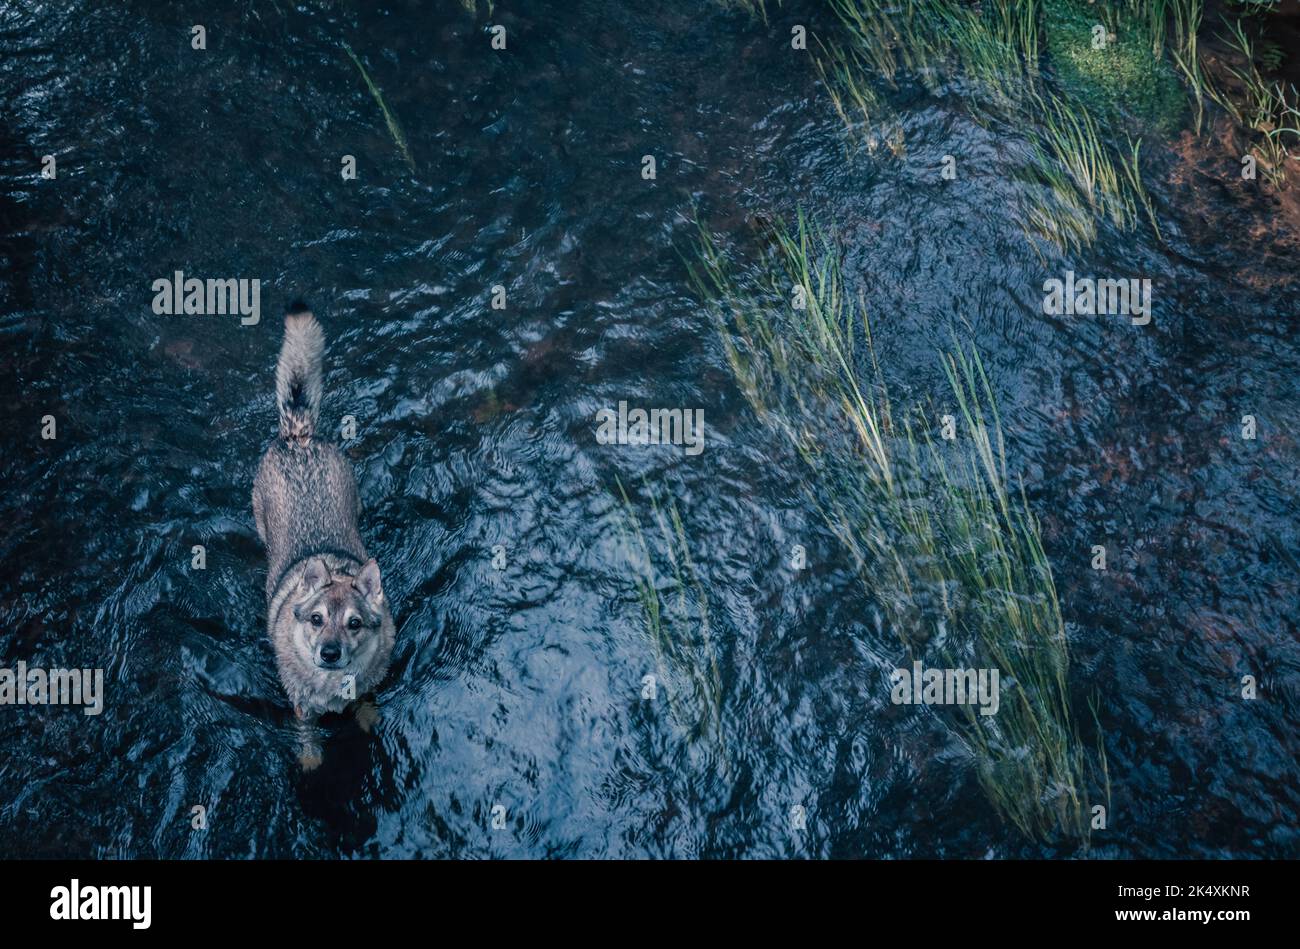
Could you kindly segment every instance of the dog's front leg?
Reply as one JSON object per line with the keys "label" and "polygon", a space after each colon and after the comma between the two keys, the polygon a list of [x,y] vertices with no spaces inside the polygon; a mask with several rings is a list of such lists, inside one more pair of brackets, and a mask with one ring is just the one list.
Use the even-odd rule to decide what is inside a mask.
{"label": "dog's front leg", "polygon": [[320,742],[320,734],[316,724],[316,715],[305,712],[301,707],[295,707],[296,724],[300,747],[299,762],[305,772],[314,771],[322,762],[323,754]]}

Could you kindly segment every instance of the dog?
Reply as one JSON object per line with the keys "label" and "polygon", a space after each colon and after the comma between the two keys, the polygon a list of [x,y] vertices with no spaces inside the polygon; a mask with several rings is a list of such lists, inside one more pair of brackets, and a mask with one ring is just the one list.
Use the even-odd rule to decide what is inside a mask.
{"label": "dog", "polygon": [[300,740],[299,761],[306,772],[315,769],[323,760],[317,723],[320,714],[354,708],[359,724],[368,733],[378,714],[364,697],[380,683],[387,671],[395,641],[395,629],[376,560],[368,555],[356,525],[360,508],[354,472],[337,448],[316,436],[322,393],[323,330],[306,304],[295,300],[287,309],[275,384],[280,431],[263,455],[253,485],[252,504],[257,532],[268,552],[267,627],[283,686],[293,706]]}

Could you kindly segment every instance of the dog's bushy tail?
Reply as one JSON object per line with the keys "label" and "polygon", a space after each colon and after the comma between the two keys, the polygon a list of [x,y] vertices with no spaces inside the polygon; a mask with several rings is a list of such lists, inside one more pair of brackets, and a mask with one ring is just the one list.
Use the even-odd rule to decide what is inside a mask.
{"label": "dog's bushy tail", "polygon": [[318,418],[322,393],[322,358],[324,346],[323,330],[305,303],[297,300],[286,309],[284,336],[276,370],[276,394],[281,438],[304,444],[313,436]]}

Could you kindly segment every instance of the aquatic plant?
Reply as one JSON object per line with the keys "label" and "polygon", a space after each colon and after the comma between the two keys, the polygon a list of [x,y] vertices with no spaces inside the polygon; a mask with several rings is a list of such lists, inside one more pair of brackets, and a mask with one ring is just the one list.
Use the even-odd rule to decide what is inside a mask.
{"label": "aquatic plant", "polygon": [[416,168],[414,161],[407,144],[405,136],[396,118],[389,109],[379,89],[372,80],[368,72],[348,44],[343,42],[343,48],[360,73],[372,96],[380,108],[385,120],[388,130],[410,171],[414,172]]}
{"label": "aquatic plant", "polygon": [[1204,116],[1204,99],[1210,92],[1210,82],[1201,67],[1198,45],[1198,35],[1203,15],[1203,0],[1171,0],[1169,7],[1173,15],[1172,40],[1170,44],[1170,56],[1183,76],[1192,95],[1195,108],[1195,131],[1198,136],[1201,132]]}
{"label": "aquatic plant", "polygon": [[1023,102],[1023,96],[1036,92],[1039,73],[1039,38],[1038,13],[1040,0],[994,0],[985,6],[976,8],[958,4],[940,3],[927,8],[934,29],[950,43],[949,52],[967,79],[975,84],[975,96],[982,106],[1008,111]]}
{"label": "aquatic plant", "polygon": [[1057,87],[1075,108],[1083,106],[1105,125],[1119,129],[1135,121],[1166,133],[1175,130],[1187,102],[1172,65],[1163,58],[1168,6],[1163,0],[1130,0],[1123,2],[1088,3],[1083,0],[1043,0],[1045,50],[1052,66]]}
{"label": "aquatic plant", "polygon": [[[901,73],[910,74],[932,89],[960,80],[976,118],[985,122],[1001,119],[1029,140],[1032,163],[1020,176],[1033,184],[1024,197],[1022,225],[1032,238],[1044,238],[1068,250],[1089,245],[1096,237],[1095,218],[1104,218],[1125,231],[1136,226],[1142,210],[1155,227],[1156,217],[1141,178],[1136,144],[1121,152],[1109,143],[1127,136],[1105,128],[1105,118],[1098,118],[1084,101],[1045,85],[1040,74],[1040,16],[1059,32],[1091,41],[1091,33],[1048,17],[1048,8],[1061,15],[1063,0],[995,0],[975,7],[949,0],[889,4],[867,0],[828,0],[843,28],[844,39],[821,41],[817,67],[838,115],[873,151],[890,123],[901,131],[888,105],[873,87],[871,76],[894,86]],[[1149,12],[1143,21],[1135,10],[1124,14],[1126,23],[1146,23],[1143,35],[1152,47],[1163,42],[1165,33],[1150,24],[1164,21],[1165,3],[1159,3],[1159,16]],[[1123,48],[1129,61],[1152,60],[1151,49],[1131,38]],[[1050,46],[1073,55],[1077,44],[1047,31]],[[1129,87],[1108,76],[1104,80],[1131,98]],[[1105,116],[1118,117],[1118,108],[1106,107]],[[1085,59],[1089,69],[1105,65]]]}
{"label": "aquatic plant", "polygon": [[1038,157],[1029,174],[1050,189],[1056,205],[1029,205],[1027,227],[1067,248],[1088,245],[1096,234],[1090,215],[1110,219],[1115,226],[1126,231],[1136,226],[1140,210],[1144,212],[1158,238],[1160,232],[1154,209],[1140,177],[1140,142],[1129,142],[1128,154],[1117,153],[1103,143],[1103,132],[1098,122],[1086,111],[1076,111],[1050,92],[1038,100],[1042,125],[1031,138]]}
{"label": "aquatic plant", "polygon": [[866,77],[871,73],[869,67],[860,60],[860,54],[855,50],[841,46],[824,44],[818,39],[822,54],[814,58],[814,64],[836,112],[850,132],[851,140],[866,147],[868,153],[874,153],[882,141],[896,141],[901,133],[896,114]]}
{"label": "aquatic plant", "polygon": [[774,228],[772,248],[747,275],[734,275],[715,239],[704,229],[692,274],[698,291],[716,306],[723,349],[739,387],[763,422],[782,433],[809,470],[808,493],[831,531],[851,556],[865,588],[909,654],[940,659],[940,664],[996,668],[1010,687],[1009,699],[994,716],[982,716],[971,706],[959,706],[947,720],[972,753],[981,786],[997,811],[1029,837],[1046,840],[1060,834],[1088,843],[1090,786],[1109,796],[1103,755],[1085,750],[1071,705],[1067,643],[1050,564],[1023,488],[1015,490],[1008,475],[1001,422],[987,375],[976,349],[956,344],[940,356],[948,384],[945,402],[954,405],[955,442],[931,435],[929,405],[896,406],[877,358],[863,301],[851,294],[842,275],[835,237],[814,231],[801,214],[796,229]]}
{"label": "aquatic plant", "polygon": [[912,75],[933,91],[961,74],[977,85],[974,105],[991,99],[1004,106],[1017,100],[1037,71],[1037,0],[992,0],[980,10],[949,0],[929,2],[880,3],[873,0],[827,0],[844,28],[845,41],[841,47],[853,53],[853,63],[881,77],[893,87],[900,72]]}
{"label": "aquatic plant", "polygon": [[[682,519],[670,492],[644,483],[643,488],[650,510],[650,519],[658,534],[643,531],[637,510],[620,479],[615,478],[622,503],[619,528],[642,606],[646,632],[655,657],[658,687],[664,689],[673,719],[691,739],[707,738],[714,741],[724,765],[727,757],[721,727],[721,678],[710,626],[707,595],[692,559]],[[667,575],[660,575],[655,564],[667,564]]]}
{"label": "aquatic plant", "polygon": [[1294,86],[1288,88],[1279,80],[1266,80],[1256,63],[1257,51],[1243,28],[1240,20],[1231,25],[1229,36],[1223,39],[1245,59],[1242,68],[1229,67],[1229,72],[1241,86],[1241,94],[1236,98],[1218,89],[1211,91],[1216,101],[1253,135],[1252,149],[1270,184],[1279,188],[1286,185],[1287,164],[1300,156],[1300,99]]}

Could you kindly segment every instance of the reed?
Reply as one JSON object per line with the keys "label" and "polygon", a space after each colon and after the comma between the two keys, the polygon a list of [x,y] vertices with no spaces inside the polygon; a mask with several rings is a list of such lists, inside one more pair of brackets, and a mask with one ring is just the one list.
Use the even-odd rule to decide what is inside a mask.
{"label": "reed", "polygon": [[[1159,234],[1154,210],[1142,182],[1135,145],[1122,152],[1108,143],[1123,136],[1106,127],[1077,96],[1067,96],[1043,83],[1040,69],[1042,21],[1047,22],[1047,48],[1074,55],[1080,38],[1086,43],[1092,37],[1077,9],[1063,0],[994,0],[976,7],[950,0],[921,3],[884,3],[873,0],[827,0],[840,21],[842,39],[822,42],[816,64],[838,116],[873,152],[888,130],[896,152],[901,150],[901,127],[872,79],[895,86],[903,74],[914,76],[930,87],[962,81],[975,117],[983,121],[1004,120],[1029,139],[1032,164],[1020,177],[1033,183],[1024,197],[1022,224],[1032,239],[1043,238],[1066,250],[1078,250],[1096,239],[1095,218],[1109,219],[1119,229],[1132,230],[1144,213]],[[1132,2],[1124,23],[1141,23],[1144,46],[1131,39],[1127,48],[1140,48],[1149,60],[1152,49],[1165,43],[1166,2],[1151,5]],[[1070,13],[1070,40],[1061,39],[1063,13]],[[1108,75],[1093,73],[1088,81],[1115,83]]]}
{"label": "reed", "polygon": [[1037,76],[1038,44],[1037,10],[1039,0],[993,0],[978,9],[950,0],[930,0],[926,2],[881,3],[874,0],[828,0],[840,23],[846,47],[854,53],[853,62],[863,75],[878,75],[893,86],[901,72],[916,77],[932,91],[962,75],[976,86],[976,105],[990,99],[1001,106],[1017,102],[1027,80]]}
{"label": "reed", "polygon": [[1159,61],[1165,49],[1165,38],[1171,6],[1175,5],[1178,0],[1127,0],[1130,17],[1141,25],[1148,41],[1152,60]]}
{"label": "reed", "polygon": [[1104,757],[1085,750],[1070,699],[1068,650],[1051,568],[1024,491],[1013,487],[1007,469],[1001,419],[978,351],[957,342],[941,356],[948,385],[943,402],[955,405],[960,435],[954,444],[932,436],[926,405],[896,406],[876,355],[863,301],[851,293],[842,275],[836,241],[800,216],[794,229],[775,228],[772,248],[749,273],[735,275],[715,239],[704,230],[692,272],[698,291],[715,305],[723,346],[739,387],[762,420],[785,437],[809,470],[807,490],[832,534],[842,543],[881,614],[913,657],[939,660],[931,665],[997,667],[1010,692],[996,716],[980,716],[972,706],[959,706],[945,719],[971,751],[982,788],[997,811],[1030,838],[1044,840],[1063,835],[1088,844],[1090,785],[1103,788]]}
{"label": "reed", "polygon": [[882,141],[889,141],[898,134],[891,129],[899,129],[895,114],[866,77],[871,73],[856,50],[833,44],[825,44],[818,39],[821,55],[814,57],[814,65],[836,113],[850,133],[850,141],[865,148],[874,155]]}
{"label": "reed", "polygon": [[347,43],[343,42],[342,46],[362,77],[373,98],[380,108],[391,136],[409,170],[415,173],[416,167],[404,134],[396,118],[387,105],[380,90],[372,80],[369,74],[352,49]]}
{"label": "reed", "polygon": [[1095,218],[1107,219],[1120,230],[1131,230],[1145,216],[1158,239],[1161,233],[1153,204],[1143,184],[1140,167],[1140,142],[1129,141],[1128,152],[1118,152],[1104,141],[1108,136],[1088,111],[1075,109],[1051,92],[1036,98],[1040,125],[1028,133],[1035,159],[1020,177],[1032,185],[1024,200],[1024,227],[1029,236],[1045,238],[1065,250],[1077,250],[1089,245],[1096,236]]}
{"label": "reed", "polygon": [[1109,217],[1116,226],[1125,229],[1132,227],[1135,215],[1134,202],[1124,187],[1124,177],[1102,141],[1100,126],[1087,111],[1076,112],[1056,96],[1042,100],[1043,123],[1039,136],[1041,155],[1053,161],[1086,202],[1101,216]]}
{"label": "reed", "polygon": [[1192,95],[1195,108],[1195,133],[1201,135],[1204,117],[1204,100],[1210,92],[1209,79],[1201,68],[1198,44],[1198,34],[1203,16],[1203,0],[1173,0],[1169,5],[1174,19],[1170,52],[1171,58],[1183,76]]}
{"label": "reed", "polygon": [[929,8],[932,28],[950,42],[950,56],[953,62],[974,85],[974,96],[978,104],[1005,112],[1016,108],[1037,89],[1039,53],[1039,0],[995,0],[980,8],[941,2]]}
{"label": "reed", "polygon": [[1222,38],[1244,59],[1241,68],[1229,67],[1229,72],[1239,83],[1241,91],[1236,98],[1216,89],[1214,93],[1216,101],[1253,135],[1251,148],[1271,185],[1277,188],[1286,187],[1288,167],[1300,154],[1300,99],[1294,86],[1287,87],[1281,81],[1266,79],[1257,64],[1257,50],[1239,20],[1231,25],[1229,35]]}
{"label": "reed", "polygon": [[[1264,139],[1257,150],[1269,169],[1284,169],[1286,162],[1294,157],[1286,142],[1300,137],[1300,123],[1295,112],[1297,96],[1293,86],[1289,95],[1282,83],[1267,81],[1255,64],[1257,59],[1268,68],[1271,63],[1275,68],[1281,51],[1270,43],[1257,50],[1239,20],[1229,26],[1229,37],[1219,37],[1244,58],[1244,69],[1228,68],[1228,73],[1241,84],[1241,98],[1230,95],[1212,81],[1201,65],[1198,36],[1204,16],[1204,0],[1169,0],[1173,18],[1171,57],[1183,76],[1192,95],[1196,110],[1195,129],[1199,136],[1202,130],[1207,98],[1218,104],[1239,125],[1262,132]],[[1270,3],[1238,3],[1248,15],[1264,12],[1275,5]],[[1270,177],[1275,185],[1285,184],[1285,172],[1275,173]]]}
{"label": "reed", "polygon": [[712,741],[724,766],[727,760],[721,717],[722,684],[709,619],[707,595],[692,558],[682,519],[669,489],[642,485],[653,530],[644,531],[634,503],[620,480],[616,479],[622,506],[619,528],[641,602],[647,636],[653,651],[659,686],[666,694],[671,716],[691,740],[704,739]]}

